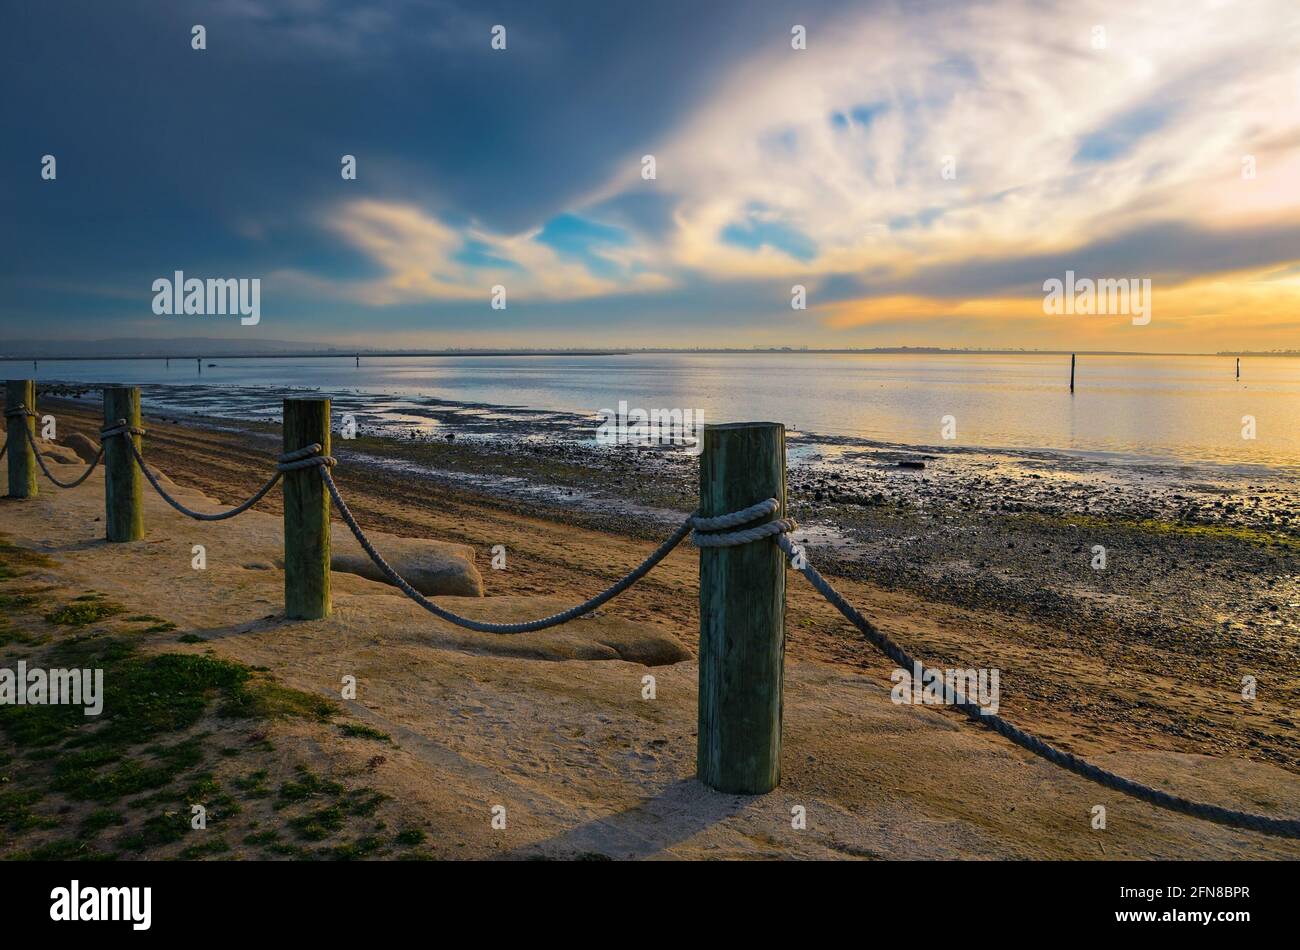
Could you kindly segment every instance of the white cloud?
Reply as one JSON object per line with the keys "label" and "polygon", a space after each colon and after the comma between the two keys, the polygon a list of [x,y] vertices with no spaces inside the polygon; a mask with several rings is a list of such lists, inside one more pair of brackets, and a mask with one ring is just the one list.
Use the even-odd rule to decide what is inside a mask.
{"label": "white cloud", "polygon": [[[535,240],[538,230],[512,236],[493,235],[474,228],[455,229],[416,206],[392,201],[358,200],[334,208],[324,220],[327,228],[377,265],[384,273],[374,279],[334,280],[291,271],[281,272],[281,279],[322,295],[344,294],[366,305],[379,306],[427,301],[489,301],[493,285],[505,285],[510,300],[563,300],[663,289],[670,285],[662,275],[637,268],[645,266],[646,249],[634,247],[612,249],[601,254],[624,269],[625,277],[597,278],[581,262],[566,258]],[[468,241],[481,246],[486,256],[503,262],[499,265],[475,266],[460,259]]]}
{"label": "white cloud", "polygon": [[[1292,0],[1238,4],[1158,0],[1141,4],[1097,1],[1049,6],[1039,3],[925,7],[923,12],[879,11],[809,36],[808,50],[770,52],[744,63],[689,120],[656,146],[662,187],[680,196],[669,253],[676,264],[717,276],[747,277],[849,272],[882,265],[900,272],[941,261],[1070,247],[1150,222],[1186,219],[1208,227],[1300,211],[1299,153],[1287,131],[1300,123],[1300,24]],[[816,243],[819,253],[808,265],[768,246],[756,252],[727,245],[718,235],[757,204]],[[1097,131],[1121,127],[1128,120],[1133,144],[1095,162],[1075,161],[1081,143]],[[603,197],[646,187],[632,170],[595,192]],[[935,209],[940,212],[929,226],[892,230],[889,223]],[[1261,177],[1244,183],[1239,162],[1246,153],[1256,154]],[[944,181],[939,170],[945,155],[956,157],[957,180]],[[1104,25],[1108,42],[1103,51],[1091,47],[1093,25]],[[867,124],[851,118],[862,107],[875,110]]]}

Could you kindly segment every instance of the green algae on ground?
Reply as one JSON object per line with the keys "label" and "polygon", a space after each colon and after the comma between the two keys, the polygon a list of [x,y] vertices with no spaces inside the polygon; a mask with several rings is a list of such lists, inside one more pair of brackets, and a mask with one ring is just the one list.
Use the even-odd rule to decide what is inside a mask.
{"label": "green algae on ground", "polygon": [[1291,533],[1240,526],[1177,521],[1151,518],[1133,519],[1116,519],[1078,513],[1065,515],[1057,515],[1042,513],[1025,513],[1005,516],[1009,519],[1030,526],[1058,529],[1072,525],[1082,530],[1098,532],[1130,532],[1164,536],[1169,535],[1210,542],[1233,542],[1265,548],[1279,548],[1300,554],[1300,536]]}

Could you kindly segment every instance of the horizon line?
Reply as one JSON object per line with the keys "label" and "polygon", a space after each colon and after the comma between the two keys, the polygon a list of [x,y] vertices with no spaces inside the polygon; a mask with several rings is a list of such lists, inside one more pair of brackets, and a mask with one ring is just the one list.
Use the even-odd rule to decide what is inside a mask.
{"label": "horizon line", "polygon": [[128,354],[64,355],[45,354],[9,355],[0,352],[0,363],[30,362],[153,360],[356,358],[409,358],[459,356],[616,356],[635,353],[696,354],[752,353],[765,354],[868,354],[891,355],[916,354],[947,355],[1051,355],[1177,357],[1300,357],[1300,349],[1276,350],[1231,350],[1210,352],[1172,351],[1038,349],[1009,347],[935,347],[931,346],[851,347],[765,346],[741,347],[701,347],[574,347],[540,348],[462,347],[458,348],[365,350],[335,347],[289,352],[210,352],[205,356],[202,350],[170,352],[150,351]]}

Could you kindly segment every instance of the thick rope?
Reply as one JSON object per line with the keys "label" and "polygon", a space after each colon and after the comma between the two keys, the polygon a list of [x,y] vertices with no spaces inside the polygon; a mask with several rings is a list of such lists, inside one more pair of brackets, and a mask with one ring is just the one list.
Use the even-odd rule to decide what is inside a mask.
{"label": "thick rope", "polygon": [[[1104,786],[1142,800],[1158,807],[1217,823],[1283,837],[1300,838],[1300,820],[1276,818],[1224,808],[1183,798],[1118,775],[1062,750],[1019,728],[997,715],[986,714],[979,705],[951,695],[950,701],[974,721],[991,729],[1017,745],[1065,769]],[[781,534],[776,542],[793,561],[802,562],[801,572],[816,589],[877,648],[902,668],[912,672],[918,665],[916,660],[864,617],[837,592],[804,557],[796,558],[796,549],[787,536]]]}
{"label": "thick rope", "polygon": [[688,518],[644,561],[618,582],[590,599],[559,613],[531,621],[504,624],[479,621],[463,617],[444,609],[426,598],[416,590],[382,558],[359,525],[341,496],[328,468],[322,465],[321,475],[328,490],[343,519],[366,553],[385,576],[406,595],[429,613],[457,626],[483,633],[507,634],[531,632],[562,624],[590,612],[632,586],[670,553],[691,531],[693,518]]}
{"label": "thick rope", "polygon": [[[75,488],[84,482],[95,469],[101,460],[103,452],[102,447],[82,475],[70,482],[63,482],[51,473],[41,454],[41,449],[35,439],[29,426],[24,423],[21,427],[25,440],[31,447],[36,460],[41,470],[48,480],[61,489]],[[37,417],[37,413],[20,404],[10,409],[6,409],[4,414],[6,418],[29,417]],[[8,450],[8,440],[0,452],[1,459]]]}
{"label": "thick rope", "polygon": [[63,482],[51,473],[41,454],[40,448],[29,429],[23,425],[23,431],[40,468],[50,482],[62,489],[69,489],[77,487],[86,480],[99,464],[103,457],[104,451],[102,444],[98,450],[95,457],[80,476],[69,482]]}
{"label": "thick rope", "polygon": [[[319,452],[321,447],[316,445],[281,456],[275,474],[244,502],[224,512],[204,513],[190,509],[170,495],[161,485],[144,460],[132,437],[127,437],[125,441],[134,459],[149,482],[162,499],[181,514],[198,521],[213,522],[232,518],[250,509],[265,496],[278,481],[283,471],[294,469],[296,461]],[[101,439],[122,435],[144,435],[145,429],[128,425],[125,419],[119,419],[115,425],[101,430]],[[326,464],[322,462],[313,461],[307,464]],[[331,457],[327,464],[335,463]]]}

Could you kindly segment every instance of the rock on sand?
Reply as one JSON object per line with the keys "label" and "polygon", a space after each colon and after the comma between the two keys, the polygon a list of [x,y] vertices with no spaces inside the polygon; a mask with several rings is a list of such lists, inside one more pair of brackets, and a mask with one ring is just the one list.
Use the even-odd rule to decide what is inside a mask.
{"label": "rock on sand", "polygon": [[[469,545],[433,540],[386,536],[376,546],[383,558],[419,592],[426,595],[446,595],[482,597],[484,592],[482,578],[474,562],[474,549]],[[333,523],[331,542],[331,570],[354,574],[370,580],[387,583],[387,579],[360,547],[346,526]]]}
{"label": "rock on sand", "polygon": [[77,458],[59,447],[51,449],[41,449],[41,455],[60,464],[71,465],[78,464]]}
{"label": "rock on sand", "polygon": [[94,460],[99,451],[99,444],[87,436],[79,432],[73,433],[62,440],[62,444],[73,451],[83,461],[88,463]]}

